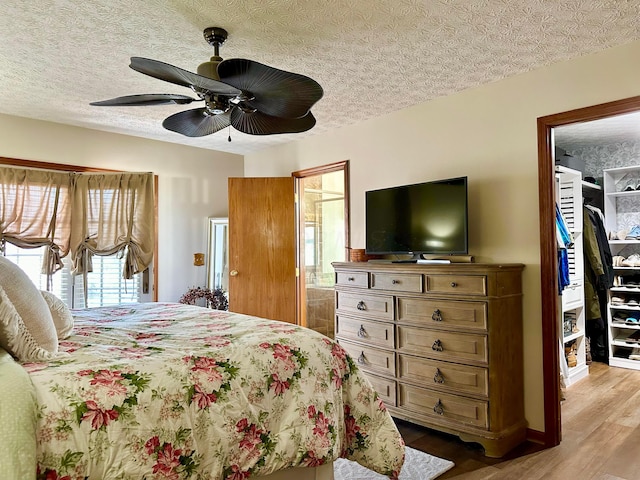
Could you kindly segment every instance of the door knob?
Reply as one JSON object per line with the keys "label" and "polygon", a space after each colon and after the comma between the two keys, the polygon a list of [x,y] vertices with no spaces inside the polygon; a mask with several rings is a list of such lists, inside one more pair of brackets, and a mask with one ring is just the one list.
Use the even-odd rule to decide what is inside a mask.
{"label": "door knob", "polygon": [[236,270],[231,270],[229,273],[230,276],[236,276],[238,275],[238,271]]}

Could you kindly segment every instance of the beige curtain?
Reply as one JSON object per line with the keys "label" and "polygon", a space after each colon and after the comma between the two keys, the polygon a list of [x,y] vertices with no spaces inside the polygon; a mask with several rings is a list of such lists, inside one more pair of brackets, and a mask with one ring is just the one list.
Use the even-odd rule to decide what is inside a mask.
{"label": "beige curtain", "polygon": [[8,167],[0,167],[0,243],[8,242],[24,248],[46,247],[42,269],[43,274],[51,275],[63,267],[61,259],[69,252],[71,220],[71,193],[73,173]]}
{"label": "beige curtain", "polygon": [[127,251],[127,256],[123,276],[128,279],[146,269],[152,263],[155,239],[153,173],[78,173],[8,167],[0,167],[0,247],[9,242],[24,248],[46,247],[42,272],[50,276],[63,267],[62,258],[71,252],[74,274],[85,274],[91,270],[91,254],[108,255]]}
{"label": "beige curtain", "polygon": [[91,271],[91,258],[92,254],[107,255],[127,251],[127,256],[123,273],[124,278],[129,279],[135,274],[143,271],[151,264],[154,250],[154,208],[153,173],[114,173],[94,174],[78,174],[74,177],[73,210],[71,229],[70,248],[74,274],[82,274]]}

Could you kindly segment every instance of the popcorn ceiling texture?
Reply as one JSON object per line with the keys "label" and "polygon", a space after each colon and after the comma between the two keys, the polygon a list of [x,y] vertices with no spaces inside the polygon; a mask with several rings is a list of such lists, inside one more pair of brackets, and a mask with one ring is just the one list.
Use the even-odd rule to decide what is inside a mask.
{"label": "popcorn ceiling texture", "polygon": [[[43,0],[36,2],[0,2],[0,113],[44,120],[242,154],[341,127],[482,84],[640,39],[640,0],[375,0],[253,0],[100,0]],[[194,106],[120,107],[91,107],[88,102],[125,95],[144,93],[190,93],[185,88],[142,75],[128,68],[131,55],[159,60],[194,72],[214,51],[203,39],[202,30],[210,25],[227,29],[230,37],[220,50],[223,58],[247,58],[315,78],[325,89],[325,96],[312,110],[319,123],[310,132],[295,135],[249,136],[232,130],[233,143],[227,142],[227,131],[194,140],[162,129],[163,118]]]}

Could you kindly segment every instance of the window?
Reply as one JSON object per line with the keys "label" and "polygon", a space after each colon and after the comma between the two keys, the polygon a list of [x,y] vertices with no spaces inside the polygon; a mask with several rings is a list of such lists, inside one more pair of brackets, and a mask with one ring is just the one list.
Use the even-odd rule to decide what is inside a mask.
{"label": "window", "polygon": [[[140,290],[140,280],[141,274],[134,275],[132,279],[126,280],[122,277],[123,263],[126,257],[117,254],[108,256],[94,256],[92,260],[93,272],[87,274],[87,302],[85,306],[83,291],[83,275],[71,276],[71,262],[68,256],[63,259],[64,268],[52,276],[51,292],[71,308],[96,307],[141,301]],[[22,248],[6,243],[5,256],[19,266],[40,290],[47,290],[47,277],[41,273],[44,247],[30,249]]]}

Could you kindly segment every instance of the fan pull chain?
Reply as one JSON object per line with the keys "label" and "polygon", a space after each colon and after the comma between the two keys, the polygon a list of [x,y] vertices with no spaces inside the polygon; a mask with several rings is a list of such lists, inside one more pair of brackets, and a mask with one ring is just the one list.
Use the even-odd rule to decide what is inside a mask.
{"label": "fan pull chain", "polygon": [[230,136],[231,130],[231,126],[229,126],[229,130],[228,141],[229,142],[233,141],[231,139],[231,134]]}

